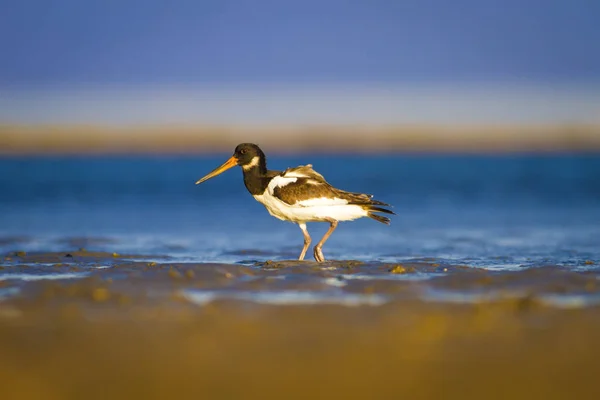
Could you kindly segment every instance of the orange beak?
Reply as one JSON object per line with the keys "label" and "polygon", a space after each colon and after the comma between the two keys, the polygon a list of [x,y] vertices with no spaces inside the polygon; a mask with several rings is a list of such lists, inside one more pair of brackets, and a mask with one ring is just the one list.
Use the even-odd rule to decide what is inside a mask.
{"label": "orange beak", "polygon": [[237,165],[238,161],[233,155],[232,157],[228,159],[225,163],[214,170],[196,182],[196,184],[199,184],[204,182],[216,176],[233,167]]}

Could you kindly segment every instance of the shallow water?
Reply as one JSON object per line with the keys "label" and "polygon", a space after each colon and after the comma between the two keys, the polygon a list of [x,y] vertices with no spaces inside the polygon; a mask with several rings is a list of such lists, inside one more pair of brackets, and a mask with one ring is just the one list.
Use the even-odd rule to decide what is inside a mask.
{"label": "shallow water", "polygon": [[[309,162],[334,185],[349,190],[375,194],[376,198],[391,203],[397,215],[389,227],[367,219],[341,224],[324,248],[326,258],[392,262],[426,258],[476,267],[503,270],[551,264],[587,268],[600,261],[600,156],[568,155],[537,156],[525,155],[488,156],[344,155],[304,155],[269,158],[269,167],[280,169]],[[228,154],[206,157],[93,157],[5,158],[0,161],[0,251],[65,251],[83,247],[94,250],[164,255],[195,262],[248,262],[297,258],[303,237],[297,226],[274,219],[246,191],[238,168],[198,186],[194,182],[223,161]],[[326,230],[325,224],[309,224],[309,230],[316,241]]]}
{"label": "shallow water", "polygon": [[[348,190],[369,192],[394,205],[397,215],[389,227],[366,219],[341,225],[324,247],[327,258],[343,260],[323,263],[294,261],[302,245],[302,233],[292,224],[275,220],[244,190],[240,171],[232,171],[197,187],[194,182],[228,156],[204,158],[17,158],[0,160],[0,360],[0,374],[6,378],[5,391],[14,398],[76,398],[122,392],[145,398],[186,397],[264,397],[270,390],[305,398],[316,393],[384,398],[410,397],[428,388],[423,398],[465,398],[464,382],[480,398],[556,398],[598,398],[594,375],[598,371],[600,322],[600,156],[513,156],[491,157],[459,156],[314,156],[274,158],[272,168],[311,163],[335,185]],[[308,225],[316,240],[326,230],[323,224]]]}

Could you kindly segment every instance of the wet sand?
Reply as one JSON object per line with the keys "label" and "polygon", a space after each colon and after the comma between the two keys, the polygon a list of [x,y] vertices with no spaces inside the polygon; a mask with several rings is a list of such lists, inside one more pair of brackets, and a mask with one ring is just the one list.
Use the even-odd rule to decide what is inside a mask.
{"label": "wet sand", "polygon": [[167,258],[83,251],[64,253],[9,253],[0,264],[0,399],[209,398],[282,398],[531,399],[599,398],[597,379],[600,368],[600,273],[594,265],[576,270],[553,266],[505,272],[442,264],[428,258],[401,264],[364,263],[356,261],[307,262],[287,261],[247,262],[243,264],[176,263]]}

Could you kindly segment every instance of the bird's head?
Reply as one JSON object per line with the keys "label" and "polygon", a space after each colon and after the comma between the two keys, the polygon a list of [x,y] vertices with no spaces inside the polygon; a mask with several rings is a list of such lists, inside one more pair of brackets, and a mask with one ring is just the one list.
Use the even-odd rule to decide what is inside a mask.
{"label": "bird's head", "polygon": [[214,177],[235,166],[240,165],[246,172],[254,168],[259,168],[262,170],[266,170],[266,165],[265,156],[261,149],[256,144],[248,143],[243,143],[236,146],[236,147],[232,156],[223,164],[196,182],[196,184],[202,183]]}

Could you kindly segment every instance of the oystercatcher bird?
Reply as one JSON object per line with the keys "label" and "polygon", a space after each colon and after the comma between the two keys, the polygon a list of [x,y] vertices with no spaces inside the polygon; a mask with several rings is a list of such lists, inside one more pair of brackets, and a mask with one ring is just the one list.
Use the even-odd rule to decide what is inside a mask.
{"label": "oystercatcher bird", "polygon": [[312,165],[299,166],[281,171],[267,170],[265,153],[255,144],[243,143],[236,147],[233,155],[223,164],[196,182],[200,184],[235,166],[242,166],[245,186],[252,196],[265,207],[271,215],[281,220],[297,223],[304,234],[304,245],[298,259],[303,260],[311,241],[306,225],[307,222],[329,222],[330,227],[323,237],[314,248],[314,257],[317,262],[325,261],[322,250],[323,245],[336,228],[339,221],[351,221],[365,216],[385,224],[390,224],[390,219],[375,213],[395,214],[390,210],[383,208],[391,205],[372,199],[372,195],[344,191],[331,186],[322,175],[313,170]]}

